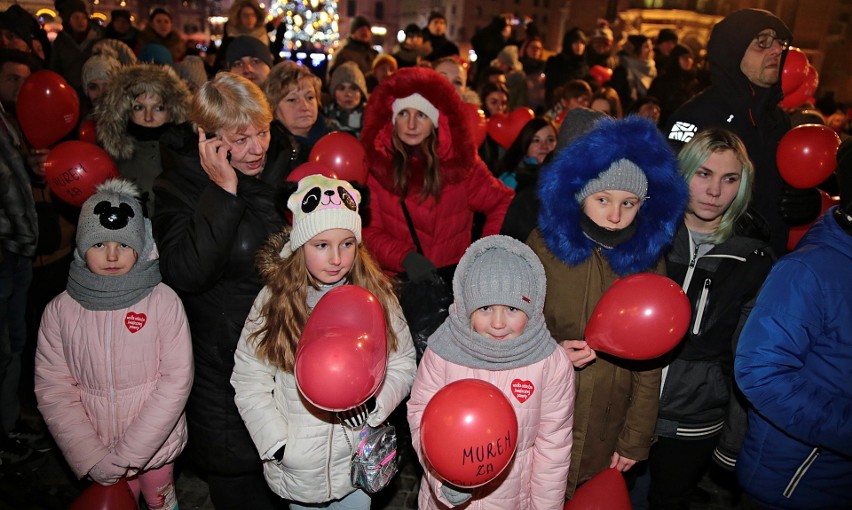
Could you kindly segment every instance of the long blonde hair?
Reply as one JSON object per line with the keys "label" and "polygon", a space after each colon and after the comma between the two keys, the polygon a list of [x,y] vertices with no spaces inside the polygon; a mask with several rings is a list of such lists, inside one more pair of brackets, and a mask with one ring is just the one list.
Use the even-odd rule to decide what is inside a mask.
{"label": "long blonde hair", "polygon": [[[289,229],[270,237],[258,256],[258,266],[270,296],[260,310],[261,327],[251,334],[248,340],[255,348],[259,357],[288,373],[293,373],[297,346],[310,312],[306,300],[309,286],[318,289],[320,283],[308,272],[303,246],[299,248],[288,258],[280,258],[278,250],[289,237]],[[361,286],[376,296],[385,314],[388,353],[395,352],[398,346],[397,338],[392,326],[391,315],[399,312],[399,304],[395,295],[392,282],[383,272],[363,244],[358,244],[352,268],[347,276],[349,284]]]}

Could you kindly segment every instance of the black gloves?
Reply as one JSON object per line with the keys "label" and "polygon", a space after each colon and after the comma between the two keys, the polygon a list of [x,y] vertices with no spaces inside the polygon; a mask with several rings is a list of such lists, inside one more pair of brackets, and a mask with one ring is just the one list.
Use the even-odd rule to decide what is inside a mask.
{"label": "black gloves", "polygon": [[819,216],[822,209],[822,205],[821,196],[818,189],[814,188],[801,189],[797,189],[785,184],[782,193],[779,205],[779,212],[782,219],[790,226],[799,226],[806,225],[814,221]]}
{"label": "black gloves", "polygon": [[348,410],[337,412],[337,416],[343,425],[353,430],[362,428],[366,422],[369,414],[376,410],[377,405],[374,397],[370,397],[365,403]]}
{"label": "black gloves", "polygon": [[403,259],[402,264],[410,281],[415,282],[421,282],[429,280],[435,272],[437,268],[430,260],[423,255],[417,252],[411,252]]}

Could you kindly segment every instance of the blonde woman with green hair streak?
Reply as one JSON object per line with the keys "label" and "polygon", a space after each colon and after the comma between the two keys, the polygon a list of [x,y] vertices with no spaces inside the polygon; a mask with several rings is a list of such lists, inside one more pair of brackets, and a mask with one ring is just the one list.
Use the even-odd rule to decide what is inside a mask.
{"label": "blonde woman with green hair streak", "polygon": [[652,447],[648,461],[651,477],[649,497],[651,508],[689,508],[691,493],[713,461],[727,470],[733,470],[746,427],[744,400],[735,385],[733,375],[734,352],[739,333],[756,296],[775,259],[767,241],[756,237],[760,221],[748,211],[754,179],[754,168],[740,139],[725,129],[709,129],[698,133],[678,154],[679,169],[689,187],[689,201],[683,223],[676,234],[672,249],[666,258],[668,277],[681,284],[692,305],[692,320],[686,335],[666,361],[669,365],[664,368],[656,432],[658,440]]}

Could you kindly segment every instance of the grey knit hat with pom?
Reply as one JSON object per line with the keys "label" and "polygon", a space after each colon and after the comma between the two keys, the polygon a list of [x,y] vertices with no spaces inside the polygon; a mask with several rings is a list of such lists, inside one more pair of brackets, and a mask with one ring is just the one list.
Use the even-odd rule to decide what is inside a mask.
{"label": "grey knit hat with pom", "polygon": [[85,258],[86,251],[96,243],[115,242],[122,243],[132,248],[141,256],[146,244],[146,231],[141,203],[138,198],[140,193],[136,185],[123,179],[113,179],[98,186],[97,192],[88,199],[81,208],[76,237],[77,249],[81,257]]}

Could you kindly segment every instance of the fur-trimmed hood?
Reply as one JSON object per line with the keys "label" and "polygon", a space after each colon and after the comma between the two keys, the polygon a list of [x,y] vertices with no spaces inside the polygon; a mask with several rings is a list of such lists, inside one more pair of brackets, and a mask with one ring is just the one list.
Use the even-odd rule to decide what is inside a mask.
{"label": "fur-trimmed hood", "polygon": [[176,124],[186,121],[191,98],[189,90],[171,67],[148,64],[138,64],[121,68],[112,77],[109,83],[107,92],[96,107],[95,118],[97,125],[97,137],[99,144],[116,160],[126,160],[132,158],[134,151],[134,144],[128,141],[133,138],[127,134],[127,126],[130,117],[133,100],[142,93],[158,94],[162,98],[165,108],[170,114],[170,122]]}
{"label": "fur-trimmed hood", "polygon": [[[458,183],[464,180],[473,167],[478,156],[463,113],[464,105],[455,90],[447,79],[431,69],[416,67],[401,69],[380,84],[372,93],[365,110],[361,140],[365,147],[372,176],[387,189],[393,189],[393,185],[392,102],[418,92],[439,110],[438,141],[438,154],[442,184]],[[409,191],[416,192],[421,187],[422,182],[413,182]]]}
{"label": "fur-trimmed hood", "polygon": [[626,159],[641,167],[648,181],[648,198],[644,201],[636,218],[636,232],[630,239],[612,249],[601,249],[602,253],[616,273],[623,275],[647,270],[655,265],[671,243],[676,230],[683,217],[688,198],[688,188],[679,173],[675,157],[662,135],[650,121],[639,117],[630,117],[624,120],[607,119],[599,121],[591,131],[575,140],[541,171],[538,193],[541,205],[538,225],[547,246],[554,255],[569,266],[574,266],[589,258],[598,245],[584,234],[580,226],[583,211],[575,196],[586,184],[616,161]]}

